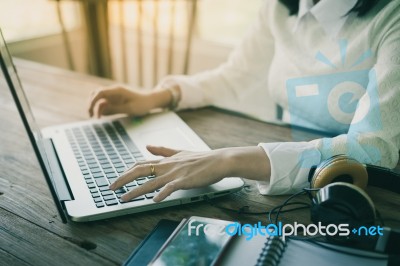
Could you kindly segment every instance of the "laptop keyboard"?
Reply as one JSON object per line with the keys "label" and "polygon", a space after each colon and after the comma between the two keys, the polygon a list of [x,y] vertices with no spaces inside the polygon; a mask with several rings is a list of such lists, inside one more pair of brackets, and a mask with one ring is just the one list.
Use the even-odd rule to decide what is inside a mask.
{"label": "laptop keyboard", "polygon": [[[132,189],[143,184],[155,176],[141,177],[127,184],[115,192],[109,189],[109,185],[115,181],[123,172],[132,166],[137,162],[144,161],[145,159],[137,147],[130,138],[119,121],[105,122],[105,123],[72,128],[66,130],[66,135],[70,144],[74,154],[96,207],[101,208],[105,206],[109,206],[127,203],[120,199],[123,194]],[[140,197],[133,199],[127,202],[148,200],[154,198],[155,192],[152,192]]]}

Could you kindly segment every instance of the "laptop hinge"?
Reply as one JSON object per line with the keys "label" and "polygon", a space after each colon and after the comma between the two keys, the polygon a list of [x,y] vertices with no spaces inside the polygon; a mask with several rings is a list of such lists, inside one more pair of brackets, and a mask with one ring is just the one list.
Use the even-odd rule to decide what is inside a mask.
{"label": "laptop hinge", "polygon": [[61,166],[56,152],[53,143],[51,139],[43,139],[44,148],[48,162],[48,168],[49,166],[48,172],[53,181],[56,190],[60,201],[68,201],[73,200],[72,194],[69,187],[64,174],[63,170]]}
{"label": "laptop hinge", "polygon": [[51,139],[42,139],[44,148],[45,156],[42,155],[43,161],[45,162],[45,166],[51,182],[51,188],[56,194],[57,198],[59,204],[56,203],[60,213],[62,219],[66,221],[66,215],[63,207],[60,211],[60,205],[64,206],[63,202],[73,200],[73,196],[67,182],[62,168],[58,157]]}

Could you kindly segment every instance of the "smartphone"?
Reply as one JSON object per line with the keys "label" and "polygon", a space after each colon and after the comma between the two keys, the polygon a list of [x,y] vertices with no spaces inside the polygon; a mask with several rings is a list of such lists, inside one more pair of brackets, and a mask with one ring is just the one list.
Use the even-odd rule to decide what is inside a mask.
{"label": "smartphone", "polygon": [[177,228],[158,252],[149,265],[156,266],[165,266],[169,265],[180,266],[202,266],[215,265],[218,261],[221,255],[233,237],[224,232],[227,225],[234,222],[229,221],[195,216],[193,216],[188,219],[183,220]]}

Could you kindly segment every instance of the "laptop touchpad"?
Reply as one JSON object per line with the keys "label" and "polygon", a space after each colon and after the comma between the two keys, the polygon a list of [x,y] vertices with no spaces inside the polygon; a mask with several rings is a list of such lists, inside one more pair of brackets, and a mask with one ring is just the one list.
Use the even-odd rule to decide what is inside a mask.
{"label": "laptop touchpad", "polygon": [[178,127],[176,128],[172,128],[160,129],[153,131],[144,132],[140,134],[140,143],[144,145],[162,146],[175,149],[184,150],[193,150],[195,147],[194,143],[190,141],[190,139]]}

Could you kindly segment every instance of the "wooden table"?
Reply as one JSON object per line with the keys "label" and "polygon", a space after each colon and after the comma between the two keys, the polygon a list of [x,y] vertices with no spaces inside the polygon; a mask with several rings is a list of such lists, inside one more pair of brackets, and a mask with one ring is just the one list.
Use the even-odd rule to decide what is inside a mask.
{"label": "wooden table", "polygon": [[[205,202],[197,203],[88,223],[80,223],[70,222],[64,225],[59,217],[33,151],[31,147],[12,98],[2,79],[0,85],[0,265],[54,265],[62,263],[64,265],[110,265],[121,264],[161,218],[178,220],[194,215],[241,221],[247,223],[254,223],[260,221],[267,223],[267,215],[245,215],[220,209]],[[40,127],[87,119],[87,101],[90,91],[102,85],[112,84],[112,81],[71,72],[23,60],[15,60],[23,84],[30,101],[33,112]],[[260,142],[291,141],[292,132],[289,128],[257,121],[209,108],[192,111],[179,112],[179,116],[212,148],[218,148],[232,146],[255,145]],[[262,196],[258,192],[254,182],[247,181],[244,189],[237,193],[214,200],[215,205],[236,209],[246,206],[248,211],[258,212],[270,210],[274,206],[283,202],[288,196]],[[368,188],[368,191],[388,225],[400,227],[400,196],[377,188]],[[310,222],[308,209],[282,215],[283,221]],[[307,140],[319,137],[312,133],[299,131]]]}

